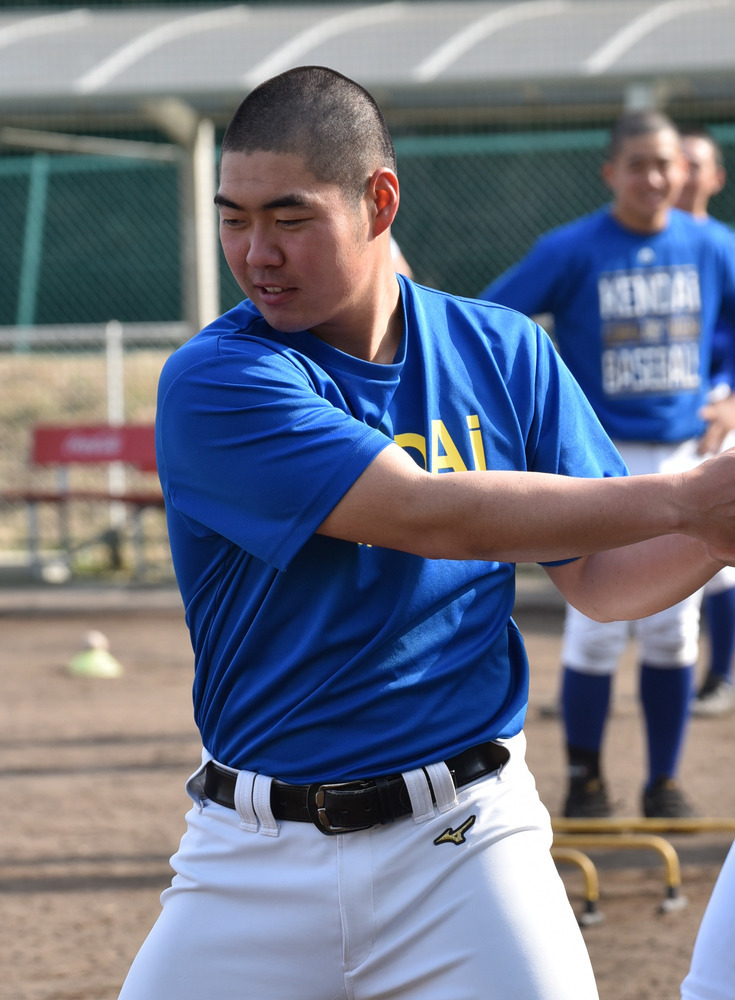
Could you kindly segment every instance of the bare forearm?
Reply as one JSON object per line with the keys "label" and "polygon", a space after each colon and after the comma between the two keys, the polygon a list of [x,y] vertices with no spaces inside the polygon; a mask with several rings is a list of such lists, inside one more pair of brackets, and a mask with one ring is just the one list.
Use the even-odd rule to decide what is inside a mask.
{"label": "bare forearm", "polygon": [[434,558],[545,562],[592,554],[664,535],[683,534],[735,553],[735,454],[727,453],[686,474],[641,476],[613,479],[584,479],[529,472],[496,471],[431,475],[420,469],[398,446],[391,445],[378,456],[321,525],[321,534],[392,548]]}
{"label": "bare forearm", "polygon": [[[465,558],[489,558],[510,562],[542,562],[588,555],[605,549],[616,548],[675,531],[678,521],[673,482],[665,482],[663,477],[644,477],[609,479],[585,479],[530,473],[495,472],[476,478],[476,472],[444,477],[435,490],[442,495],[435,500],[437,552],[446,557],[462,546]],[[451,541],[445,537],[441,526],[453,517],[452,511],[457,509],[472,511],[459,523]]]}
{"label": "bare forearm", "polygon": [[712,558],[703,543],[681,535],[671,535],[595,554],[568,565],[547,568],[548,575],[569,602],[587,616],[599,621],[630,620],[656,613],[680,601],[701,587],[722,567],[722,563]]}

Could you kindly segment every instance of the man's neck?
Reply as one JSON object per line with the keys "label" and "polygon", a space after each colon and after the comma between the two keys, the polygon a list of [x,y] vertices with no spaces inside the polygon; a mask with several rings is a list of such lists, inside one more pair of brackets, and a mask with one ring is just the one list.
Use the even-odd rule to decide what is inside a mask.
{"label": "man's neck", "polygon": [[359,359],[378,364],[391,364],[394,360],[401,341],[404,325],[400,289],[395,273],[391,270],[388,274],[388,279],[373,296],[368,308],[361,307],[354,323],[349,317],[337,327],[327,325],[313,330],[314,335],[334,347]]}

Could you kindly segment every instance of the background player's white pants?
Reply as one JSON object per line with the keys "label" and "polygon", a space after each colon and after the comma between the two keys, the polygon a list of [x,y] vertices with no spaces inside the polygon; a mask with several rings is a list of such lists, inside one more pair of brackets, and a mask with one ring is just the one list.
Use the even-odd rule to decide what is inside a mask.
{"label": "background player's white pants", "polygon": [[635,637],[639,643],[641,661],[651,666],[688,666],[697,662],[701,596],[701,591],[692,597],[656,615],[633,622],[626,621],[601,623],[589,619],[571,606],[567,605],[562,646],[562,664],[588,674],[604,675],[613,673],[616,669],[621,655],[631,637]]}
{"label": "background player's white pants", "polygon": [[[562,647],[562,664],[588,674],[608,674],[613,672],[629,639],[634,636],[639,641],[641,661],[651,666],[690,666],[698,660],[700,609],[704,590],[700,590],[689,598],[658,614],[631,622],[596,623],[568,605]],[[682,471],[696,466],[704,459],[696,454],[696,441],[676,445],[615,442],[632,475]],[[706,590],[713,592],[735,586],[735,567],[725,567],[708,584]]]}
{"label": "background player's white pants", "polygon": [[[584,942],[550,854],[551,826],[524,760],[524,734],[509,741],[511,760],[501,771],[458,790],[455,802],[451,783],[439,809],[424,809],[424,817],[416,817],[417,804],[427,790],[415,787],[414,815],[365,831],[327,837],[309,823],[273,822],[265,796],[256,791],[260,827],[253,819],[250,800],[241,814],[205,800],[188,813],[188,829],[172,862],[177,874],[162,898],[162,913],[129,972],[119,1000],[379,1000],[595,1000],[597,993]],[[441,834],[465,825],[464,842],[434,842]]]}
{"label": "background player's white pants", "polygon": [[699,929],[693,952],[690,970],[682,985],[681,994],[683,1000],[735,1000],[735,844],[732,845],[714,888]]}

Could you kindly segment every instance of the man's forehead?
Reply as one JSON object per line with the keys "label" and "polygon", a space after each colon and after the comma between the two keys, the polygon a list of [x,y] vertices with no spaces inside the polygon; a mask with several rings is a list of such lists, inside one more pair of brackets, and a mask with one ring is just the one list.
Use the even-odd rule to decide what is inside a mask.
{"label": "man's forehead", "polygon": [[622,142],[619,155],[622,160],[633,161],[650,157],[677,158],[681,156],[682,152],[681,142],[677,133],[669,129],[628,137]]}
{"label": "man's forehead", "polygon": [[319,200],[321,195],[337,185],[317,179],[310,171],[303,158],[295,154],[259,151],[241,152],[228,151],[222,154],[220,169],[220,195],[235,199],[237,192],[247,192],[256,195],[261,192],[270,202],[273,198],[289,199],[295,204],[306,204]]}
{"label": "man's forehead", "polygon": [[304,157],[294,153],[289,153],[260,150],[252,151],[226,151],[222,153],[220,168],[220,173],[245,180],[265,176],[271,178],[287,177],[290,179],[301,178],[305,186],[319,183],[310,170]]}
{"label": "man's forehead", "polygon": [[685,153],[689,159],[693,159],[699,162],[715,159],[715,152],[712,143],[704,137],[697,136],[683,137],[682,144]]}

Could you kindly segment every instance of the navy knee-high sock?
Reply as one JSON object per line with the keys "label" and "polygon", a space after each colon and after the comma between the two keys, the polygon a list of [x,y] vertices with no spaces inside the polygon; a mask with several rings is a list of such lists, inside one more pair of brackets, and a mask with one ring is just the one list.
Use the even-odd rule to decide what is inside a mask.
{"label": "navy knee-high sock", "polygon": [[611,689],[611,675],[587,674],[565,666],[562,684],[562,704],[567,747],[571,775],[577,774],[579,768],[584,768],[584,777],[597,777],[599,773],[599,760],[603,735],[608,712]]}
{"label": "navy knee-high sock", "polygon": [[646,729],[649,765],[648,788],[659,777],[673,777],[676,773],[680,754],[683,747],[690,710],[691,689],[694,670],[693,666],[660,667],[643,663],[640,672],[640,695]]}
{"label": "navy knee-high sock", "polygon": [[735,650],[735,587],[706,596],[704,604],[704,610],[710,638],[710,662],[708,674],[730,681]]}

